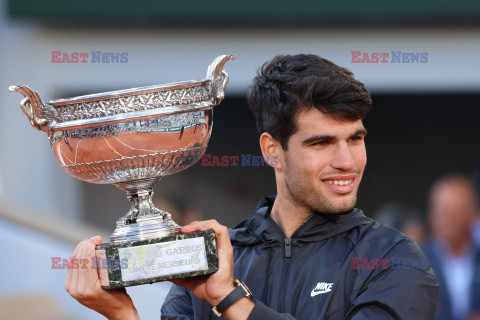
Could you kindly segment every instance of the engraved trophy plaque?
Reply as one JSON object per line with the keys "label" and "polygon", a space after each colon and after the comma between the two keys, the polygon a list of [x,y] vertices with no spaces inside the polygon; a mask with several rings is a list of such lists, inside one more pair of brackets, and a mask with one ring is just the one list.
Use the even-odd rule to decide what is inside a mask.
{"label": "engraved trophy plaque", "polygon": [[211,134],[213,108],[223,100],[225,88],[228,82],[228,74],[222,69],[229,59],[234,59],[235,55],[223,55],[216,58],[209,67],[205,79],[121,90],[56,100],[44,104],[37,93],[26,86],[11,86],[8,90],[20,92],[25,97],[21,102],[21,109],[29,119],[32,126],[47,133],[52,148],[59,162],[67,173],[83,181],[100,184],[114,184],[126,192],[131,205],[127,214],[118,220],[109,242],[96,247],[98,273],[103,288],[117,288],[172,279],[211,274],[218,270],[215,236],[212,230],[186,234],[179,234],[179,225],[172,220],[170,214],[155,207],[152,202],[153,188],[163,176],[182,171],[197,162],[205,152]]}

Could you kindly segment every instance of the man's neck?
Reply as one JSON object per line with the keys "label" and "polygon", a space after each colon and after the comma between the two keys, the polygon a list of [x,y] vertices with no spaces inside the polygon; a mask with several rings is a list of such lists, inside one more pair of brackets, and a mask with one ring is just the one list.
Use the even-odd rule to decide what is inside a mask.
{"label": "man's neck", "polygon": [[279,226],[285,234],[287,238],[290,238],[293,234],[305,221],[312,213],[302,207],[297,206],[292,201],[287,201],[283,198],[277,196],[271,211],[271,217]]}

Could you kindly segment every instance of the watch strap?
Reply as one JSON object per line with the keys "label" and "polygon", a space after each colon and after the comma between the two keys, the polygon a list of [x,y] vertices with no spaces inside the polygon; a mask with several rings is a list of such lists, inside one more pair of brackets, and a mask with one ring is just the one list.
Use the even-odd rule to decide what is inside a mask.
{"label": "watch strap", "polygon": [[222,314],[224,312],[232,305],[244,297],[249,297],[251,300],[251,294],[247,287],[246,286],[238,280],[235,280],[235,284],[238,286],[224,298],[217,306],[213,308],[213,312],[218,316],[220,317]]}

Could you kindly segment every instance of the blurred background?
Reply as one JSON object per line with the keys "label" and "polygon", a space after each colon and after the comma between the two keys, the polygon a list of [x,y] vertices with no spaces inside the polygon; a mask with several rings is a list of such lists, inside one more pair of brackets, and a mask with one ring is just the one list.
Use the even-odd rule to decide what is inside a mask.
{"label": "blurred background", "polygon": [[[111,185],[93,185],[76,180],[63,171],[50,148],[46,135],[32,128],[18,107],[22,95],[8,93],[8,86],[24,84],[39,92],[44,101],[90,93],[203,78],[209,65],[217,55],[233,53],[238,57],[225,65],[230,77],[225,99],[214,111],[214,125],[207,153],[213,156],[261,156],[253,118],[246,103],[245,92],[258,67],[277,54],[314,53],[349,69],[372,93],[373,109],[366,119],[368,164],[360,190],[358,207],[371,217],[376,215],[394,227],[415,230],[411,237],[420,243],[429,233],[428,217],[430,188],[440,177],[453,172],[469,178],[480,168],[480,27],[480,2],[471,0],[453,2],[442,0],[384,2],[380,1],[237,1],[68,1],[0,0],[0,99],[2,106],[0,133],[0,237],[2,244],[0,271],[0,306],[11,311],[3,319],[103,319],[99,315],[82,307],[64,291],[66,270],[52,270],[52,257],[68,258],[79,241],[97,234],[108,237],[114,229],[115,221],[128,211],[129,205],[124,192]],[[156,205],[172,213],[177,222],[185,224],[192,220],[213,218],[230,227],[250,216],[262,196],[275,194],[273,170],[266,166],[203,166],[200,162],[183,172],[163,178],[154,190]],[[157,318],[168,283],[128,288],[143,319]],[[128,58],[124,63],[72,63],[52,63],[52,51],[126,53]],[[371,63],[353,51],[369,54],[386,52],[390,54],[385,63]],[[27,303],[38,308],[35,314],[17,306]],[[393,219],[406,214],[414,225]],[[399,52],[408,54],[398,61],[392,57]],[[423,57],[421,61],[409,58],[410,54]]]}

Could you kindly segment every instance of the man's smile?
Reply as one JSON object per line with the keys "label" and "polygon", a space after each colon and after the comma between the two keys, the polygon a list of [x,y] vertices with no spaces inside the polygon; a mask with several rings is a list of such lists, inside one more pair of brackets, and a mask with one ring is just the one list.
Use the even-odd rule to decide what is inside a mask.
{"label": "man's smile", "polygon": [[322,180],[322,181],[328,188],[336,193],[339,193],[344,194],[352,192],[355,188],[355,180],[356,176],[354,175],[349,175],[347,176],[333,176]]}

